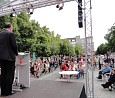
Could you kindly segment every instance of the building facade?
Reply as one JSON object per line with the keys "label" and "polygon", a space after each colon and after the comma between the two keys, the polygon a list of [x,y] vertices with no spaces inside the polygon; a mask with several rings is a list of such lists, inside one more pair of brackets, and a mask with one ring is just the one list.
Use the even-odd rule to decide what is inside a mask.
{"label": "building facade", "polygon": [[[81,45],[83,52],[85,53],[86,46],[86,42],[85,38],[80,38],[80,36],[78,36],[71,38],[67,38],[67,39],[70,43],[71,44],[73,45],[74,48],[77,44]],[[91,45],[91,37],[87,37],[87,48],[90,53],[89,54],[92,52],[89,50],[93,49],[91,50],[94,51],[94,41],[92,44],[92,48]],[[92,39],[93,39],[93,38],[92,37]]]}

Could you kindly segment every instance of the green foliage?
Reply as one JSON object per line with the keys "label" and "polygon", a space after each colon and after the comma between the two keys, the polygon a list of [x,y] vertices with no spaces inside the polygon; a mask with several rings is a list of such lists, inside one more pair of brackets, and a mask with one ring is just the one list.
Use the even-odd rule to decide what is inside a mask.
{"label": "green foliage", "polygon": [[108,47],[111,52],[115,52],[115,26],[112,26],[109,33],[104,36],[106,37],[103,37],[107,40],[108,44]]}
{"label": "green foliage", "polygon": [[96,51],[96,55],[101,54],[102,55],[107,54],[108,50],[109,52],[108,44],[106,42],[105,44],[101,44],[97,49]]}
{"label": "green foliage", "polygon": [[111,29],[109,29],[108,35],[107,33],[104,37],[107,42],[108,43],[102,44],[97,48],[96,53],[97,54],[107,54],[108,51],[115,52],[115,26],[112,26]]}
{"label": "green foliage", "polygon": [[60,44],[60,54],[70,56],[74,56],[75,54],[73,46],[71,45],[67,39],[63,39],[61,43]]}
{"label": "green foliage", "polygon": [[35,52],[37,56],[43,56],[60,55],[75,55],[74,49],[70,43],[66,40],[61,40],[59,35],[54,36],[54,32],[53,31],[49,31],[49,28],[45,27],[47,26],[40,27],[40,24],[34,20],[30,20],[30,16],[24,12],[20,13],[17,17],[10,17],[9,15],[7,16],[0,17],[0,31],[2,30],[5,23],[6,22],[11,22],[13,25],[13,31],[15,34],[18,46],[19,52],[28,51],[30,51],[31,55],[34,51]]}
{"label": "green foliage", "polygon": [[76,44],[75,49],[75,54],[78,55],[83,53],[83,52],[82,48],[80,44]]}

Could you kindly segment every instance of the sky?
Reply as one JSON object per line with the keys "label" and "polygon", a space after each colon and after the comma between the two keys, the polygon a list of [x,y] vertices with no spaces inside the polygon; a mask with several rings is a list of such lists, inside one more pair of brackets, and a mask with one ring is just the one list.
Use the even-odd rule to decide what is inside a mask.
{"label": "sky", "polygon": [[[56,35],[57,34],[61,35],[61,38],[69,38],[74,37],[80,35],[81,38],[84,38],[85,34],[84,32],[84,28],[78,28],[78,5],[76,1],[70,1],[72,2],[65,3],[64,6],[63,10],[59,11],[58,10],[55,5],[50,6],[36,9],[35,8],[34,13],[31,17],[31,19],[37,20],[41,27],[46,25],[49,29],[50,31],[54,31]],[[106,42],[106,39],[105,41],[104,36],[108,33],[108,29],[112,28],[111,27],[115,22],[115,15],[114,11],[115,7],[115,0],[92,0],[92,30],[94,46],[95,50],[96,50],[99,45]]]}

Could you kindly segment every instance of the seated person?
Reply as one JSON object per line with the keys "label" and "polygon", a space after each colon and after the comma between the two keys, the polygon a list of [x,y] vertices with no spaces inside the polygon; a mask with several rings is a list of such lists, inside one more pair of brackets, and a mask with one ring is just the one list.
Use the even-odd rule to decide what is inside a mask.
{"label": "seated person", "polygon": [[68,69],[68,68],[65,62],[62,62],[62,65],[60,67],[60,71],[67,71]]}
{"label": "seated person", "polygon": [[81,78],[79,77],[83,75],[83,79],[84,77],[84,70],[82,66],[82,65],[79,64],[77,70],[79,73],[77,76],[77,79]]}
{"label": "seated person", "polygon": [[[73,62],[72,60],[69,66],[69,70],[72,71],[76,71],[77,66],[76,68],[76,66],[77,62],[75,61]],[[75,75],[70,75],[70,78],[73,76]]]}
{"label": "seated person", "polygon": [[111,87],[111,83],[112,85],[115,81],[115,69],[112,69],[111,72],[110,78],[108,80],[105,84],[100,84],[104,87],[102,88],[109,88],[110,85]]}
{"label": "seated person", "polygon": [[[65,63],[63,60],[62,65],[60,65],[60,71],[68,71],[68,67],[66,65],[66,61]],[[60,79],[62,78],[66,78],[66,76],[61,74]]]}
{"label": "seated person", "polygon": [[104,67],[100,72],[99,70],[99,74],[97,78],[100,79],[102,79],[102,75],[106,74],[104,73],[109,73],[111,68],[110,67],[108,63],[106,63],[105,62]]}
{"label": "seated person", "polygon": [[38,62],[35,62],[33,66],[34,68],[34,76],[37,78],[39,78],[38,73],[39,69]]}

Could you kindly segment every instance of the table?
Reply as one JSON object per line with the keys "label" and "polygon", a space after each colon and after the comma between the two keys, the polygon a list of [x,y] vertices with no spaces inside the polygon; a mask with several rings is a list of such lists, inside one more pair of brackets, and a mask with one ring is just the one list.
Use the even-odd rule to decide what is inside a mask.
{"label": "table", "polygon": [[60,71],[59,74],[62,74],[67,75],[67,81],[70,81],[70,75],[78,75],[80,73],[77,71]]}

